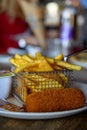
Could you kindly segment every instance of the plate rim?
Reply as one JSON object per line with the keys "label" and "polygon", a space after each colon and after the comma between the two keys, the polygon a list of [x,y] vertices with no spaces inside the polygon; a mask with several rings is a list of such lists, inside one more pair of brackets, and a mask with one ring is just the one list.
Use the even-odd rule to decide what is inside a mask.
{"label": "plate rim", "polygon": [[80,108],[71,110],[54,112],[47,112],[43,113],[45,112],[38,113],[34,112],[36,113],[30,112],[31,113],[27,112],[16,112],[6,111],[0,110],[0,116],[8,117],[20,119],[50,119],[64,117],[76,114],[84,111],[87,110],[87,103],[86,105]]}

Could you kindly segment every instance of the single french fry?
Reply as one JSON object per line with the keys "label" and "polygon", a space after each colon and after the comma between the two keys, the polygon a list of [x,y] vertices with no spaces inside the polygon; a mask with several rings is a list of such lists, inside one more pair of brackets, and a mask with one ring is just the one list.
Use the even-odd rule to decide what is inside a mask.
{"label": "single french fry", "polygon": [[78,71],[82,69],[82,66],[76,65],[63,61],[61,61],[55,60],[56,65],[57,65],[70,70],[78,70]]}
{"label": "single french fry", "polygon": [[62,80],[63,87],[64,86],[68,83],[68,78],[65,74],[61,73],[60,72],[59,76]]}
{"label": "single french fry", "polygon": [[27,61],[28,62],[33,62],[34,60],[30,57],[26,55],[23,55],[22,58],[23,59]]}
{"label": "single french fry", "polygon": [[52,66],[54,70],[61,70],[64,69],[60,66],[53,64]]}
{"label": "single french fry", "polygon": [[59,60],[63,60],[64,58],[63,54],[59,54],[53,59]]}
{"label": "single french fry", "polygon": [[54,59],[52,58],[46,58],[46,60],[47,60],[49,64],[54,64]]}
{"label": "single french fry", "polygon": [[15,75],[17,73],[23,71],[23,70],[25,66],[21,66],[23,67],[16,67],[14,70]]}
{"label": "single french fry", "polygon": [[16,63],[15,62],[14,58],[10,58],[12,59],[9,59],[10,63],[11,63],[15,66],[17,67],[20,66]]}
{"label": "single french fry", "polygon": [[31,79],[30,79],[26,77],[24,77],[24,79],[26,86],[27,88],[27,86],[30,87],[34,85],[35,86],[39,84],[37,83]]}

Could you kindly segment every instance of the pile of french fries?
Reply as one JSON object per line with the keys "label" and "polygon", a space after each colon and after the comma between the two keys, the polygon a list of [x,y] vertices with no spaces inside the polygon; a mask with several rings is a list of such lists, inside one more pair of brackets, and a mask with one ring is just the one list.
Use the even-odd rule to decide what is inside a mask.
{"label": "pile of french fries", "polygon": [[63,54],[60,54],[53,58],[44,57],[41,53],[37,52],[34,58],[33,56],[32,56],[28,54],[24,55],[20,55],[16,54],[15,56],[10,59],[10,62],[14,65],[15,69],[13,70],[16,75],[20,75],[18,77],[18,83],[19,83],[17,88],[16,89],[16,93],[21,97],[23,101],[25,101],[27,96],[29,93],[41,91],[50,88],[55,88],[66,87],[68,83],[69,80],[67,76],[63,73],[58,73],[58,71],[61,71],[65,69],[72,70],[76,70],[78,71],[82,69],[82,67],[77,65],[72,64],[64,61],[64,57]]}
{"label": "pile of french fries", "polygon": [[30,55],[20,55],[16,54],[15,56],[10,59],[10,62],[15,66],[14,73],[17,73],[22,71],[29,72],[44,72],[58,70],[68,69],[69,70],[81,70],[82,68],[81,66],[72,64],[64,61],[64,57],[63,54],[60,54],[58,55],[54,58],[50,58],[42,56],[41,53],[37,52],[35,57],[34,57]]}

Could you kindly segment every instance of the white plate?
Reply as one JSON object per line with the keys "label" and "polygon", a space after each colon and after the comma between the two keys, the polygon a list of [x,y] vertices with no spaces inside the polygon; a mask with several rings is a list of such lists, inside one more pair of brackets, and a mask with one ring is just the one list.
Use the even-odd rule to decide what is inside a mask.
{"label": "white plate", "polygon": [[9,63],[9,59],[13,56],[12,55],[0,54],[0,63]]}
{"label": "white plate", "polygon": [[[84,106],[84,107],[77,109],[67,111],[55,112],[40,113],[35,113],[21,112],[11,112],[0,110],[0,116],[8,117],[22,119],[48,119],[59,118],[68,116],[76,114],[84,111],[87,110],[87,104],[85,105]],[[74,87],[79,88],[83,91],[86,97],[86,102],[87,100],[87,84],[79,83],[75,82],[73,85]]]}
{"label": "white plate", "polygon": [[79,53],[70,57],[70,62],[75,64],[83,66],[85,68],[87,68],[87,50],[83,52],[81,52]]}

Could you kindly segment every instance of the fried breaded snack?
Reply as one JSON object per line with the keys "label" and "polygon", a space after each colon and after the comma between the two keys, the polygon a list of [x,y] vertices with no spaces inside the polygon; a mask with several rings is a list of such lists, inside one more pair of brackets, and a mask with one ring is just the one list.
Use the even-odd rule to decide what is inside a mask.
{"label": "fried breaded snack", "polygon": [[33,93],[29,95],[28,96],[25,103],[25,107],[27,112],[53,112],[58,111],[69,110],[79,108],[84,106],[85,101],[85,97],[83,93],[80,89],[74,88],[56,88],[54,89],[50,89],[39,92]]}

